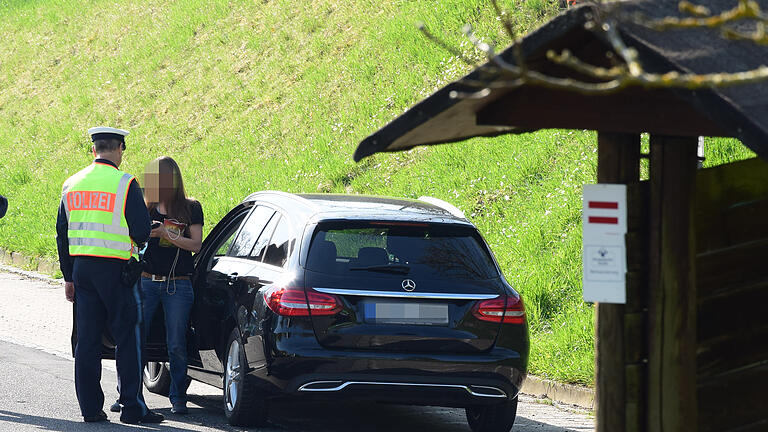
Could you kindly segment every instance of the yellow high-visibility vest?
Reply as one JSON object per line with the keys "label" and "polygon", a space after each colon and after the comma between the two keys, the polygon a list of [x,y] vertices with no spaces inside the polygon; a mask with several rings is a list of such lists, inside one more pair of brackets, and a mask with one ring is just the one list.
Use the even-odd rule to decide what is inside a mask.
{"label": "yellow high-visibility vest", "polygon": [[125,205],[130,184],[134,177],[108,164],[95,162],[65,181],[62,190],[62,198],[67,215],[68,227],[69,253],[73,256],[88,256],[114,258],[129,260],[132,255],[137,256],[137,248],[130,237],[125,212]]}

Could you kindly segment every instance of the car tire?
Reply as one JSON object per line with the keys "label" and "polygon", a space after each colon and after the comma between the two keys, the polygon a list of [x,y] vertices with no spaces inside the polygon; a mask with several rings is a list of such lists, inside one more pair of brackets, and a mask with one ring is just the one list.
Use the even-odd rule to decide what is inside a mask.
{"label": "car tire", "polygon": [[148,362],[144,369],[142,376],[143,383],[149,392],[165,396],[169,395],[171,379],[168,364],[163,362]]}
{"label": "car tire", "polygon": [[237,328],[234,328],[230,335],[226,346],[224,367],[223,388],[223,402],[225,414],[230,425],[237,426],[260,426],[266,423],[267,415],[266,400],[260,393],[250,376],[242,371],[248,366]]}
{"label": "car tire", "polygon": [[518,401],[517,397],[512,400],[508,400],[498,404],[472,407],[466,407],[466,416],[470,427],[473,432],[509,432],[512,428],[515,421]]}

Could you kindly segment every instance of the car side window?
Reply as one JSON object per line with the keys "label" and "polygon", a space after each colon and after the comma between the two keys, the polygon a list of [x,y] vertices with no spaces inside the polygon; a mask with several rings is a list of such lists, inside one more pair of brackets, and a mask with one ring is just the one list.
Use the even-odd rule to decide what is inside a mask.
{"label": "car side window", "polygon": [[288,256],[291,254],[295,241],[291,238],[292,234],[289,224],[289,220],[285,217],[281,217],[273,234],[265,252],[264,263],[280,267],[282,267],[286,264]]}
{"label": "car side window", "polygon": [[276,214],[270,221],[259,237],[250,254],[250,259],[258,261],[262,261],[266,249],[276,225],[277,225],[279,220],[281,219],[280,214]]}
{"label": "car side window", "polygon": [[217,242],[221,241],[215,252],[214,256],[218,257],[226,255],[234,239],[238,229],[245,217],[249,213],[244,211],[236,216],[228,225],[226,229],[222,234]]}
{"label": "car side window", "polygon": [[227,255],[234,257],[248,257],[251,250],[267,224],[275,212],[270,208],[263,206],[257,206],[251,213],[233,243]]}

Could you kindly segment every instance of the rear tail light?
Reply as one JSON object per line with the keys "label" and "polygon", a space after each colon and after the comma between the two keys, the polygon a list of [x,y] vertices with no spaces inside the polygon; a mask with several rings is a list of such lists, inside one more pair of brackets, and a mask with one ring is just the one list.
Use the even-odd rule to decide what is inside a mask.
{"label": "rear tail light", "polygon": [[521,324],[525,323],[525,312],[522,300],[519,296],[502,295],[496,298],[478,302],[473,309],[473,315],[480,320],[492,322],[502,322],[506,324]]}
{"label": "rear tail light", "polygon": [[283,287],[279,288],[271,288],[264,293],[265,302],[270,309],[279,315],[286,316],[309,316],[311,310],[311,315],[333,315],[337,313],[341,310],[341,305],[336,296],[317,292],[310,289],[305,292],[304,289],[296,287]]}

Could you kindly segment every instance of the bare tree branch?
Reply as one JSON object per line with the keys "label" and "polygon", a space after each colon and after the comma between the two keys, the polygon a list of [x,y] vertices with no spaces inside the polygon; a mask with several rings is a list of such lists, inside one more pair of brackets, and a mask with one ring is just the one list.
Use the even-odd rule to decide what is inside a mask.
{"label": "bare tree branch", "polygon": [[551,50],[547,52],[547,58],[553,62],[567,66],[572,69],[585,75],[607,80],[616,79],[627,73],[625,65],[618,66],[608,69],[591,65],[591,64],[583,62],[566,49],[558,54]]}
{"label": "bare tree branch", "polygon": [[738,5],[717,15],[711,15],[711,12],[705,7],[696,5],[686,1],[681,2],[679,8],[683,12],[695,15],[691,17],[680,18],[674,17],[668,17],[657,20],[651,20],[639,15],[636,18],[636,22],[649,27],[660,31],[678,28],[719,28],[736,21],[748,19],[762,20],[765,23],[768,18],[762,11],[760,6],[756,1],[750,0],[739,0]]}
{"label": "bare tree branch", "polygon": [[454,47],[450,45],[430,32],[423,23],[418,23],[417,27],[422,34],[428,39],[466,64],[470,66],[476,66],[475,62],[464,55],[461,51]]}
{"label": "bare tree branch", "polygon": [[756,23],[756,28],[754,32],[750,33],[743,33],[727,28],[723,29],[723,35],[726,39],[735,40],[744,40],[753,42],[762,45],[768,45],[768,35],[766,35],[765,27],[765,23],[761,22]]}
{"label": "bare tree branch", "polygon": [[633,77],[626,75],[621,78],[599,83],[589,83],[569,78],[558,78],[545,75],[535,71],[531,71],[524,77],[508,80],[499,80],[491,82],[467,79],[461,79],[459,83],[480,88],[497,89],[518,87],[525,84],[531,84],[554,89],[563,89],[589,95],[602,94],[627,87],[634,86],[650,89],[675,87],[694,90],[704,88],[721,87],[758,82],[768,79],[768,66],[762,66],[757,69],[744,72],[732,73],[692,74],[682,74],[674,71],[663,74],[654,74],[644,73],[637,77]]}
{"label": "bare tree branch", "polygon": [[514,25],[509,18],[509,15],[505,13],[500,7],[497,0],[492,0],[492,4],[496,13],[497,17],[502,23],[505,30],[508,36],[511,40],[515,40],[517,37],[516,33],[514,29]]}
{"label": "bare tree branch", "polygon": [[[606,93],[630,86],[636,86],[648,89],[674,87],[692,89],[727,86],[758,82],[768,79],[768,66],[761,66],[752,70],[733,73],[690,74],[673,71],[661,74],[646,72],[641,64],[637,50],[626,45],[618,30],[614,19],[597,4],[593,5],[592,18],[585,26],[588,30],[599,33],[613,50],[606,53],[614,66],[607,68],[584,62],[567,49],[559,53],[552,50],[547,52],[547,58],[554,63],[562,65],[598,82],[588,82],[572,78],[554,77],[529,69],[522,52],[521,38],[516,36],[513,23],[500,8],[497,0],[491,0],[494,9],[506,32],[514,40],[511,47],[515,62],[511,63],[496,55],[495,47],[482,41],[468,24],[463,31],[475,48],[486,56],[490,64],[482,66],[478,69],[501,78],[490,82],[477,79],[463,79],[458,82],[471,87],[481,88],[478,92],[451,92],[451,97],[464,98],[475,98],[484,97],[494,88],[513,88],[528,84],[573,91],[585,94],[597,94]],[[759,44],[768,45],[768,35],[765,30],[768,17],[755,0],[738,0],[738,5],[714,16],[708,8],[686,1],[680,1],[679,10],[691,17],[668,17],[652,20],[636,14],[631,18],[632,22],[659,31],[690,28],[719,28],[724,38],[749,41]],[[422,25],[421,30],[428,38],[469,65],[476,66],[466,56],[430,33]],[[749,33],[740,32],[727,27],[731,23],[744,20],[756,21],[755,31]]]}

